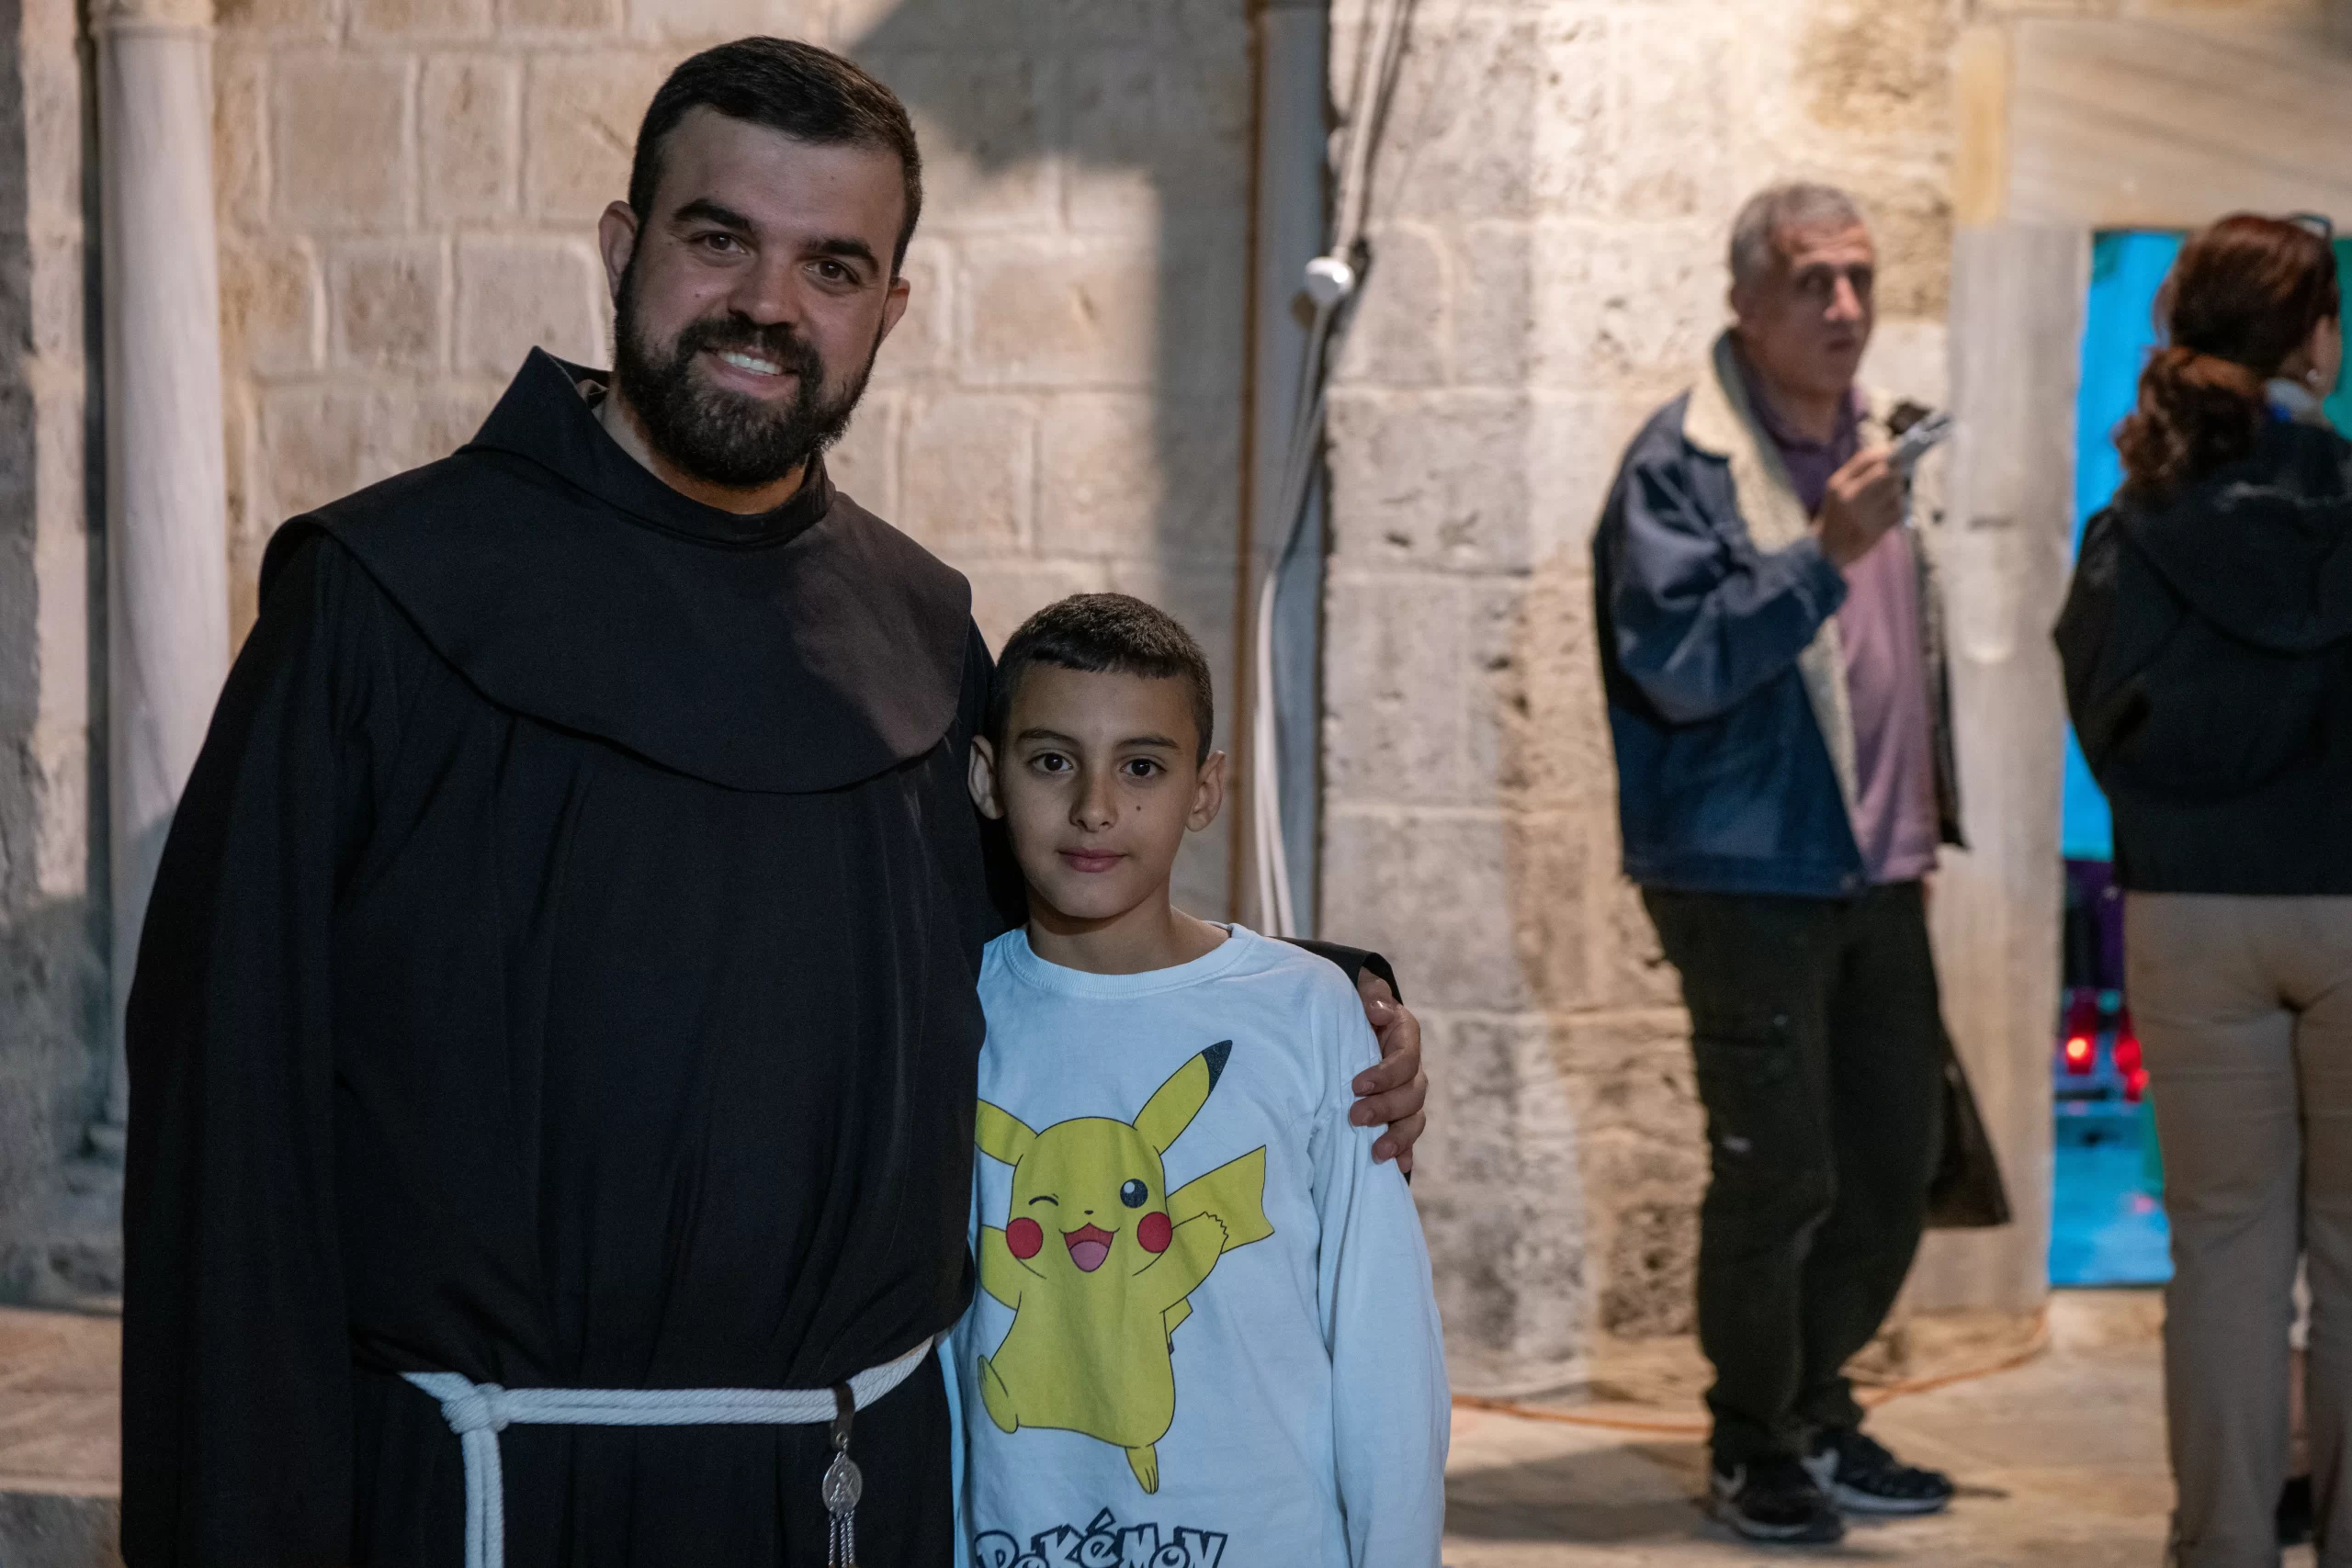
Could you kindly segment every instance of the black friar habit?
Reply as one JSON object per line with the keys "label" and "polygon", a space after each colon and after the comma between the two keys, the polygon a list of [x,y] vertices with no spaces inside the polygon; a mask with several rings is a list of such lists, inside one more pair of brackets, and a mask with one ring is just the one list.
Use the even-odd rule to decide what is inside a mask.
{"label": "black friar habit", "polygon": [[[706,508],[662,484],[605,435],[563,364],[536,353],[469,446],[287,525],[267,553],[260,619],[236,664],[170,835],[142,941],[128,1024],[133,1088],[126,1233],[124,1552],[132,1568],[438,1568],[459,1562],[465,1511],[459,1441],[403,1371],[451,1371],[513,1388],[825,1388],[949,1327],[964,1304],[980,945],[1003,924],[963,778],[989,671],[962,578],[812,475],[796,500],[758,518]],[[502,1438],[510,1568],[795,1568],[826,1561],[825,1427],[510,1427]],[[867,1488],[856,1531],[867,1563],[933,1568],[951,1550],[944,1393],[933,1362],[854,1423]]]}

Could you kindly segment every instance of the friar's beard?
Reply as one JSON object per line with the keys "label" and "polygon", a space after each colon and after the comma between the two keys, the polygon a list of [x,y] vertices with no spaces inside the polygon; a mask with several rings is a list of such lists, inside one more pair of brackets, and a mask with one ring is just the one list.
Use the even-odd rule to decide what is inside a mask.
{"label": "friar's beard", "polygon": [[[648,343],[637,329],[632,269],[625,272],[616,306],[614,382],[654,451],[679,470],[705,482],[730,489],[752,490],[778,482],[842,435],[867,383],[881,334],[849,384],[829,396],[824,363],[815,346],[785,323],[764,326],[730,313],[690,322],[667,346]],[[774,362],[795,378],[794,397],[781,408],[707,382],[695,364],[698,354],[729,349]]]}

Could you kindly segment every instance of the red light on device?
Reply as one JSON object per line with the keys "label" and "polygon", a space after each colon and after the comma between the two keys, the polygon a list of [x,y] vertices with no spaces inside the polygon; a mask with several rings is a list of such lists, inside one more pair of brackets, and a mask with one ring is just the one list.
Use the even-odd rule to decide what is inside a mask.
{"label": "red light on device", "polygon": [[2120,1019],[2113,1051],[2113,1060],[2122,1080],[2126,1101],[2136,1102],[2143,1100],[2149,1076],[2144,1066],[2142,1046],[2127,1012]]}
{"label": "red light on device", "polygon": [[2097,1037],[2100,1030],[2097,991],[2079,987],[2068,990],[2063,1021],[2062,1055],[2068,1076],[2087,1076],[2094,1071]]}

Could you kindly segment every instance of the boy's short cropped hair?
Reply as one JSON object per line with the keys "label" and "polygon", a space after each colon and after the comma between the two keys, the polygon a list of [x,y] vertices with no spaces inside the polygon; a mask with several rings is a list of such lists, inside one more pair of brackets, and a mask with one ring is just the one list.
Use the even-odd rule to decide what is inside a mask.
{"label": "boy's short cropped hair", "polygon": [[1069,596],[1035,613],[1008,639],[995,669],[985,718],[985,734],[1001,749],[1019,682],[1031,666],[1044,664],[1091,673],[1114,673],[1186,682],[1198,733],[1196,762],[1206,762],[1214,720],[1213,685],[1207,661],[1198,643],[1178,621],[1155,606],[1130,595],[1105,592]]}

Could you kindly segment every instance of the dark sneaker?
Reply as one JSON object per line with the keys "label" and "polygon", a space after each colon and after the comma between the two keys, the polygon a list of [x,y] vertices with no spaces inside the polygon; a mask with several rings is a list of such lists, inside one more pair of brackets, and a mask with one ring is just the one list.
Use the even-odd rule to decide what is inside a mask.
{"label": "dark sneaker", "polygon": [[1811,1453],[1804,1461],[1804,1469],[1839,1508],[1849,1513],[1884,1516],[1921,1516],[1944,1510],[1955,1494],[1951,1481],[1941,1472],[1902,1463],[1879,1443],[1856,1428],[1826,1430],[1815,1438]]}
{"label": "dark sneaker", "polygon": [[1742,1537],[1754,1541],[1783,1543],[1830,1543],[1843,1539],[1845,1524],[1830,1500],[1797,1461],[1782,1458],[1730,1466],[1710,1465],[1713,1514]]}
{"label": "dark sneaker", "polygon": [[2277,1529],[2279,1547],[2286,1548],[2311,1543],[2313,1536],[2313,1500],[2312,1478],[2308,1475],[2292,1477],[2285,1483],[2277,1508]]}

